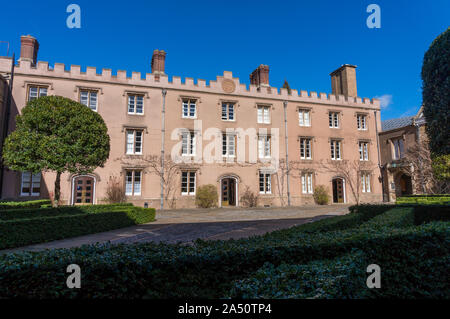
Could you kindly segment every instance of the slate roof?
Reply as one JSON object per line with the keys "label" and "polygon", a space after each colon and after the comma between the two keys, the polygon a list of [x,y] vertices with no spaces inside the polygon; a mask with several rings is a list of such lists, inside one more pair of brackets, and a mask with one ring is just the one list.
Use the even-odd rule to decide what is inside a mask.
{"label": "slate roof", "polygon": [[382,131],[387,131],[396,129],[412,125],[414,116],[410,116],[406,117],[398,118],[382,121],[381,126],[382,124]]}

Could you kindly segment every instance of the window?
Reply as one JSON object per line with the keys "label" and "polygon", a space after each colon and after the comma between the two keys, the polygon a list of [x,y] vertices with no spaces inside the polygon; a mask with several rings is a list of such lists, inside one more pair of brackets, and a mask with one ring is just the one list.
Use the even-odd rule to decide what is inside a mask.
{"label": "window", "polygon": [[270,158],[271,156],[271,139],[270,135],[260,135],[258,138],[258,142],[259,158]]}
{"label": "window", "polygon": [[310,110],[300,109],[299,112],[299,126],[311,126],[310,117]]}
{"label": "window", "polygon": [[271,175],[270,173],[266,173],[260,172],[259,175],[260,193],[263,194],[271,194]]}
{"label": "window", "polygon": [[331,159],[334,160],[340,160],[341,158],[341,141],[337,140],[332,140],[330,141],[331,149]]}
{"label": "window", "polygon": [[329,127],[332,128],[339,128],[339,112],[329,112]]}
{"label": "window", "polygon": [[128,97],[128,114],[143,114],[143,106],[144,96],[142,95],[129,94]]}
{"label": "window", "polygon": [[392,139],[393,149],[393,159],[396,160],[400,159],[404,157],[404,142],[402,138]]}
{"label": "window", "polygon": [[87,106],[93,110],[93,111],[97,111],[97,91],[81,90],[80,91],[80,103]]}
{"label": "window", "polygon": [[235,156],[236,146],[236,135],[233,133],[223,133],[222,136],[222,155],[225,157],[233,157]]}
{"label": "window", "polygon": [[367,130],[366,120],[367,116],[363,114],[357,114],[357,126],[358,130]]}
{"label": "window", "polygon": [[181,178],[182,178],[181,183],[181,191],[182,195],[195,195],[196,181],[196,173],[193,171],[182,171]]}
{"label": "window", "polygon": [[126,150],[126,154],[134,154],[141,155],[142,153],[142,143],[143,131],[139,130],[127,130],[127,139]]}
{"label": "window", "polygon": [[303,173],[301,177],[302,189],[302,193],[305,194],[312,194],[313,192],[312,182],[313,174],[308,172],[309,173]]}
{"label": "window", "polygon": [[130,171],[126,171],[126,180],[125,195],[130,196],[137,196],[141,195],[141,178],[142,172],[137,170],[128,170]]}
{"label": "window", "polygon": [[258,106],[257,111],[257,122],[263,124],[270,124],[270,107],[268,106]]}
{"label": "window", "polygon": [[41,86],[29,86],[28,97],[28,101],[30,101],[38,98],[43,96],[47,96],[47,87]]}
{"label": "window", "polygon": [[21,196],[39,196],[40,194],[40,190],[41,174],[40,172],[35,174],[34,174],[30,172],[22,172],[21,191]]}
{"label": "window", "polygon": [[366,142],[359,142],[359,150],[360,160],[363,161],[368,161],[368,143]]}
{"label": "window", "polygon": [[187,132],[183,132],[182,135],[182,155],[185,156],[195,156],[196,150],[195,151],[196,141],[195,132],[191,131]]}
{"label": "window", "polygon": [[196,118],[196,100],[194,99],[183,99],[182,106],[182,118]]}
{"label": "window", "polygon": [[371,192],[370,183],[370,173],[363,173],[365,172],[361,173],[361,178],[362,192],[367,193],[367,192]]}
{"label": "window", "polygon": [[234,121],[235,119],[235,107],[234,103],[227,102],[223,102],[222,105],[222,117],[221,115],[222,120],[230,121]]}
{"label": "window", "polygon": [[300,158],[303,159],[310,159],[312,158],[311,147],[311,138],[300,138]]}

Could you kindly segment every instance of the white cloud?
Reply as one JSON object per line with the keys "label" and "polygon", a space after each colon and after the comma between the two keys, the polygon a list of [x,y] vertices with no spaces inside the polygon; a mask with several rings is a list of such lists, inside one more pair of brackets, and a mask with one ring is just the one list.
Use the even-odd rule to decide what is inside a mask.
{"label": "white cloud", "polygon": [[376,96],[374,97],[380,100],[380,105],[381,109],[386,109],[389,105],[393,103],[392,95],[388,94],[385,94],[381,96]]}

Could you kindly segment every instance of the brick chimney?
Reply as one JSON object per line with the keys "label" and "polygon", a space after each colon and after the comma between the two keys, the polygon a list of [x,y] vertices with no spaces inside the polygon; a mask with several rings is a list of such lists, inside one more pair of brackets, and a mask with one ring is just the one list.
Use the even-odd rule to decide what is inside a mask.
{"label": "brick chimney", "polygon": [[151,62],[151,65],[152,73],[158,76],[162,74],[165,74],[165,62],[166,52],[163,50],[154,50]]}
{"label": "brick chimney", "polygon": [[264,86],[269,87],[269,67],[270,66],[261,64],[261,65],[250,74],[250,84],[256,85],[258,87]]}
{"label": "brick chimney", "polygon": [[36,63],[39,46],[37,39],[30,35],[24,35],[26,36],[21,36],[21,44],[20,57],[19,61],[30,61],[34,66]]}
{"label": "brick chimney", "polygon": [[349,97],[357,97],[356,72],[356,65],[344,64],[339,68],[331,73],[330,72],[332,87],[332,95],[343,95]]}

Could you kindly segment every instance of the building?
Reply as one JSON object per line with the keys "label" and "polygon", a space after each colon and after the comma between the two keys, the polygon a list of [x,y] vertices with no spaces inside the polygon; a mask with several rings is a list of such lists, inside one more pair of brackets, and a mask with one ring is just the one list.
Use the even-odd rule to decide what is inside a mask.
{"label": "building", "polygon": [[381,161],[384,184],[384,199],[395,203],[396,197],[401,196],[422,193],[427,193],[422,189],[423,185],[411,175],[412,168],[410,163],[405,157],[409,149],[410,150],[422,140],[425,141],[427,137],[425,129],[426,123],[423,113],[423,108],[422,106],[416,115],[382,121],[382,130],[379,135],[381,156]]}
{"label": "building", "polygon": [[[151,62],[151,72],[144,76],[135,71],[128,78],[126,71],[118,71],[115,76],[110,69],[102,69],[99,73],[95,67],[87,67],[84,72],[79,65],[66,66],[56,62],[52,68],[48,62],[37,61],[39,43],[32,36],[21,36],[21,56],[15,68],[10,130],[14,129],[14,118],[29,100],[45,95],[61,95],[81,102],[100,114],[107,124],[111,142],[110,156],[105,166],[83,176],[64,174],[61,179],[62,202],[69,204],[102,202],[113,180],[123,183],[128,200],[138,205],[160,206],[161,177],[151,168],[159,165],[162,153],[165,160],[164,205],[172,208],[195,207],[195,193],[198,185],[214,184],[219,192],[219,206],[242,206],[241,197],[246,190],[258,195],[258,206],[298,205],[313,204],[313,189],[318,185],[326,185],[334,203],[354,203],[356,191],[361,202],[379,202],[382,198],[377,133],[381,128],[379,100],[357,97],[356,66],[346,64],[331,73],[332,94],[280,89],[269,86],[269,66],[261,65],[250,74],[250,85],[243,84],[228,71],[210,82],[174,76],[170,80],[165,71],[166,51],[154,50]],[[4,179],[6,185],[1,195],[2,199],[11,198],[31,199],[52,196],[55,174],[51,172],[36,174],[6,170]],[[0,72],[11,70],[11,60],[0,58]],[[364,168],[341,173],[347,161]]]}

